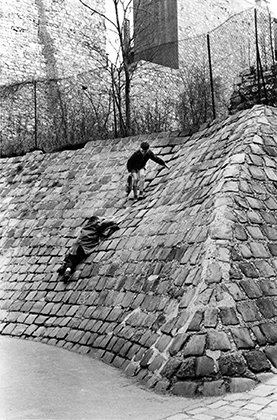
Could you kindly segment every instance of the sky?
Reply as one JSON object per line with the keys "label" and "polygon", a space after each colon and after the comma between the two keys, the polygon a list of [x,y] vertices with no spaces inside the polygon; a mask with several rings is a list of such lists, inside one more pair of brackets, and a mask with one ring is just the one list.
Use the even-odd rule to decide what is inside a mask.
{"label": "sky", "polygon": [[[115,64],[118,51],[119,42],[116,35],[115,34],[115,29],[113,25],[107,21],[106,23],[107,29],[107,52],[110,60]],[[114,6],[113,0],[106,0],[106,15],[110,20],[115,21],[115,17]],[[119,16],[122,20],[123,13],[123,9],[119,5]],[[120,0],[119,4],[122,4],[120,3],[124,0]]]}

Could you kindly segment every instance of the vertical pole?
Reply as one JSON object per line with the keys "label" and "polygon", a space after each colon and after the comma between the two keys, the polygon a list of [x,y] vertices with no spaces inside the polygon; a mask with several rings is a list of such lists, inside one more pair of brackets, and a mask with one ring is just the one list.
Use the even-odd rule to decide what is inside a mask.
{"label": "vertical pole", "polygon": [[35,150],[37,150],[37,117],[37,83],[38,82],[34,81],[34,121],[34,134]]}
{"label": "vertical pole", "polygon": [[272,23],[272,17],[270,11],[268,14],[269,22],[270,38],[271,51],[272,59],[272,64],[274,67],[275,62],[274,47],[273,42],[273,38],[272,34],[273,30]]}
{"label": "vertical pole", "polygon": [[115,97],[115,93],[116,95],[115,89],[115,85],[114,72],[115,68],[113,64],[111,62],[111,68],[112,86],[112,102],[113,106],[114,122],[114,135],[116,139],[117,137],[117,118],[116,114]]}
{"label": "vertical pole", "polygon": [[210,41],[210,37],[208,33],[207,35],[207,46],[208,50],[209,68],[210,77],[211,91],[212,101],[213,117],[215,120],[216,116],[215,106],[214,93],[213,79],[212,68],[211,54]]}
{"label": "vertical pole", "polygon": [[256,51],[256,60],[257,72],[258,90],[258,96],[259,104],[261,101],[261,97],[260,84],[260,80],[259,61],[259,53],[258,36],[257,17],[257,10],[255,7],[254,12],[255,29],[255,33]]}

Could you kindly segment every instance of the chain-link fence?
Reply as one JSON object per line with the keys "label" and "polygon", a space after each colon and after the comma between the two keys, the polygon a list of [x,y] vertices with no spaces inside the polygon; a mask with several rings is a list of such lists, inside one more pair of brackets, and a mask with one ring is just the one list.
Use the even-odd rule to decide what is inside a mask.
{"label": "chain-link fence", "polygon": [[46,80],[37,80],[0,87],[1,109],[0,123],[1,127],[0,136],[0,157],[23,154],[31,150],[40,149],[47,152],[61,149],[65,147],[76,147],[96,138],[107,138],[112,125],[109,119],[112,106],[112,94],[107,80],[108,76],[104,68],[99,72],[87,72],[71,78]]}
{"label": "chain-link fence", "polygon": [[[178,48],[173,47],[173,63],[172,68],[158,65],[153,63],[132,64],[132,80],[130,93],[131,113],[131,135],[154,131],[181,130],[194,128],[215,118],[228,115],[229,104],[236,77],[246,69],[252,69],[261,93],[260,98],[273,98],[267,91],[269,84],[264,83],[263,75],[265,70],[271,69],[274,62],[274,26],[270,14],[264,9],[252,8],[231,17],[220,26],[206,34],[178,41]],[[46,151],[58,150],[64,147],[79,145],[94,139],[114,137],[121,134],[118,129],[124,117],[124,78],[124,73],[103,67],[71,78],[56,80],[33,81],[0,87],[1,109],[0,156],[9,156],[22,153],[34,149],[42,149]],[[168,49],[163,48],[162,53]]]}

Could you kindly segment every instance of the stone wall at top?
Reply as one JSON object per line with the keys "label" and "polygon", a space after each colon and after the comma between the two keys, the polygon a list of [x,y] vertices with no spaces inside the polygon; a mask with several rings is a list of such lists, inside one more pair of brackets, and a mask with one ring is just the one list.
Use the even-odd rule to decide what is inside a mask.
{"label": "stone wall at top", "polygon": [[242,72],[236,77],[235,82],[234,90],[230,99],[230,106],[229,110],[231,114],[233,114],[244,109],[251,108],[255,104],[260,103],[269,104],[276,107],[277,101],[277,67],[276,65],[269,68],[263,69],[263,73],[258,76],[256,68],[249,69]]}
{"label": "stone wall at top", "polygon": [[[2,47],[1,52],[0,85],[5,85],[39,79],[60,78],[74,75],[95,68],[95,54],[91,48],[96,45],[98,49],[105,50],[105,42],[104,21],[85,7],[77,0],[19,0],[2,0],[0,8],[0,35]],[[102,12],[105,10],[105,2],[98,0],[91,0],[86,3]]]}

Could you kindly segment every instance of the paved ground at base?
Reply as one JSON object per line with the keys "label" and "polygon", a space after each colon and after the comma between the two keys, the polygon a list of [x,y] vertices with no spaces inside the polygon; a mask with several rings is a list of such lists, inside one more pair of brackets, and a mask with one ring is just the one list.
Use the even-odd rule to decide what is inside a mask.
{"label": "paved ground at base", "polygon": [[253,390],[245,393],[230,394],[220,397],[214,397],[195,399],[158,395],[142,388],[138,384],[127,378],[118,370],[94,359],[59,348],[40,343],[1,336],[0,341],[0,420],[153,420],[210,420],[221,419],[244,420],[248,419],[271,420],[277,420],[277,375],[271,376]]}

